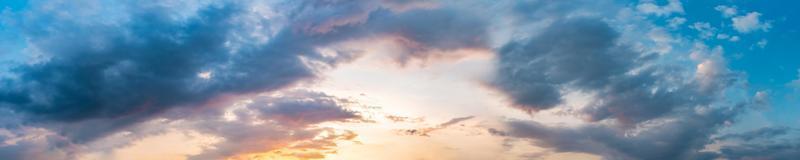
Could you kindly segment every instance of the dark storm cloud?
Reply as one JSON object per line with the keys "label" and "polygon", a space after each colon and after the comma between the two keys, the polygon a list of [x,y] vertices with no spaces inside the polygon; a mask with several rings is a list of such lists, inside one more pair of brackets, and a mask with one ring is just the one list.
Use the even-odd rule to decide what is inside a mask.
{"label": "dark storm cloud", "polygon": [[[33,5],[31,10],[18,13],[26,18],[17,19],[31,47],[42,55],[32,63],[17,65],[11,70],[15,77],[0,79],[0,106],[25,114],[26,119],[52,127],[79,142],[89,141],[114,131],[148,119],[169,109],[182,106],[197,106],[221,95],[235,95],[278,90],[301,80],[315,78],[317,70],[310,63],[333,65],[354,57],[346,54],[331,57],[317,52],[318,47],[354,39],[378,36],[396,36],[422,44],[422,49],[454,49],[473,46],[482,46],[485,24],[475,19],[465,18],[455,9],[432,10],[428,9],[398,11],[375,2],[339,1],[293,1],[277,4],[282,8],[276,9],[285,20],[264,19],[249,7],[249,3],[187,4],[174,6],[153,2],[109,4],[108,10],[99,10],[86,16],[80,6],[64,7],[60,13]],[[315,108],[292,108],[283,110],[313,113]],[[409,52],[410,57],[425,57],[416,52]],[[255,37],[256,33],[268,35],[262,44],[263,37]],[[284,27],[272,31],[271,25],[279,25]],[[196,10],[180,8],[196,6]],[[69,13],[66,19],[61,13]]]}

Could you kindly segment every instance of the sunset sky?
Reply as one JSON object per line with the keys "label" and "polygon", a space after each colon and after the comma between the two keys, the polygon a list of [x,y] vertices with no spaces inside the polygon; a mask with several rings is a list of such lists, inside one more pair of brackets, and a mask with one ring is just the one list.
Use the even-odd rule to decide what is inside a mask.
{"label": "sunset sky", "polygon": [[145,0],[127,1],[105,0],[0,0],[0,160],[256,160],[291,159],[370,160],[518,160],[603,159],[607,160],[742,159],[788,160],[800,157],[800,22],[800,1],[731,0],[508,0]]}

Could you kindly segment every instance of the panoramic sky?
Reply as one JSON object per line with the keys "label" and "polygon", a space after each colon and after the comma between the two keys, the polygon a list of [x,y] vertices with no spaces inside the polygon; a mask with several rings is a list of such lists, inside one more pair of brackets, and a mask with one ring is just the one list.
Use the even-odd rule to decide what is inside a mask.
{"label": "panoramic sky", "polygon": [[181,160],[361,159],[368,160],[605,159],[609,160],[740,159],[788,160],[800,157],[800,23],[800,1],[734,0],[506,0],[148,0],[126,1],[105,0],[0,0],[0,160]]}

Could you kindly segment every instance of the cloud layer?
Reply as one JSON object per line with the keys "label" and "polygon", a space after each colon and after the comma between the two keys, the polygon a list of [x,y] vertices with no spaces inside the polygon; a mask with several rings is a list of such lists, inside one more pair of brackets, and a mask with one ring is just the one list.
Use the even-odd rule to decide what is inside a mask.
{"label": "cloud layer", "polygon": [[[534,116],[527,119],[505,119],[501,125],[490,127],[489,132],[507,139],[517,139],[558,152],[578,152],[599,155],[607,159],[759,159],[788,159],[798,156],[798,142],[788,135],[796,131],[788,127],[770,127],[743,133],[720,132],[739,121],[738,117],[768,103],[768,91],[749,92],[745,74],[728,68],[725,50],[719,46],[708,46],[703,41],[718,39],[736,42],[739,36],[715,33],[723,29],[706,22],[687,22],[692,18],[674,17],[686,13],[680,0],[662,2],[644,1],[628,4],[609,1],[555,1],[533,0],[506,2],[478,1],[370,1],[366,0],[238,1],[220,2],[198,1],[149,1],[123,2],[42,0],[27,2],[26,8],[3,11],[1,27],[13,28],[24,46],[9,64],[0,65],[0,155],[12,159],[73,159],[86,152],[107,153],[148,136],[163,134],[168,130],[187,130],[222,139],[189,159],[251,158],[258,156],[275,158],[288,157],[317,159],[335,151],[339,142],[356,140],[359,134],[349,130],[325,127],[329,123],[361,123],[369,120],[347,107],[356,102],[313,91],[289,89],[304,83],[314,83],[325,71],[358,58],[362,52],[331,47],[353,41],[388,39],[398,46],[394,61],[400,64],[454,54],[461,49],[479,49],[493,51],[494,70],[486,84],[509,101],[508,105]],[[721,5],[713,8],[731,20],[730,27],[743,34],[769,30],[772,24],[758,11],[739,15],[739,8]],[[577,126],[543,122],[535,115],[548,111],[562,111],[576,120]],[[470,116],[453,119],[433,127],[407,130],[408,135],[424,135],[475,117]],[[701,34],[697,37],[671,36],[668,32],[680,29],[684,23]],[[649,19],[666,20],[669,26],[660,26]],[[586,95],[577,104],[571,95]],[[799,87],[800,82],[790,81],[786,86]],[[786,141],[773,141],[776,137],[790,139]],[[741,145],[724,145],[733,141]],[[0,48],[9,48],[4,41]]]}
{"label": "cloud layer", "polygon": [[[372,36],[389,36],[401,38],[410,44],[407,58],[424,58],[423,51],[434,49],[448,50],[483,44],[483,23],[472,19],[462,18],[449,9],[431,10],[405,10],[399,11],[379,3],[361,3],[354,1],[302,1],[271,4],[282,8],[261,8],[254,2],[209,3],[144,1],[116,4],[89,1],[87,5],[107,5],[118,10],[106,9],[101,7],[85,9],[75,4],[57,1],[34,2],[30,10],[18,13],[26,18],[17,19],[18,26],[29,41],[28,47],[41,57],[32,58],[34,62],[17,65],[11,69],[14,76],[3,80],[0,101],[3,107],[25,114],[31,121],[46,123],[82,123],[102,119],[103,123],[95,126],[92,132],[78,131],[84,129],[65,129],[66,134],[78,141],[89,141],[120,128],[146,120],[171,108],[199,106],[222,95],[239,95],[272,91],[287,87],[299,81],[314,78],[319,66],[332,66],[353,57],[352,53],[340,52],[335,55],[321,54],[317,49],[333,43]],[[70,14],[65,17],[46,6],[64,4]],[[263,17],[271,12],[282,12],[278,17]],[[468,30],[471,34],[456,34],[452,31]],[[417,22],[440,23],[436,27]],[[391,3],[395,6],[405,3]],[[83,124],[74,127],[88,126]]]}

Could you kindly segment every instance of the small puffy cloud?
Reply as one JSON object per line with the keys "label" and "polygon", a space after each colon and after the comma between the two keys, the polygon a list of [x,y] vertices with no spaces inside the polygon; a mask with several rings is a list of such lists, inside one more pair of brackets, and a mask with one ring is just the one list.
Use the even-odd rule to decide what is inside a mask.
{"label": "small puffy cloud", "polygon": [[760,48],[765,48],[768,43],[768,40],[764,39],[759,40],[756,44],[756,46],[758,46]]}
{"label": "small puffy cloud", "polygon": [[695,68],[695,79],[701,90],[714,90],[721,89],[728,85],[729,81],[728,80],[733,76],[731,71],[726,67],[727,63],[723,57],[723,49],[720,45],[712,48],[702,44],[696,44],[692,50],[691,49],[690,57],[698,63]]}
{"label": "small puffy cloud", "polygon": [[636,6],[636,9],[640,12],[647,14],[653,14],[659,16],[668,16],[674,13],[684,13],[684,10],[682,4],[679,0],[669,0],[667,4],[663,6],[659,6],[659,5],[652,1],[644,1]]}
{"label": "small puffy cloud", "polygon": [[732,42],[736,42],[740,40],[739,36],[724,34],[726,33],[720,33],[718,34],[717,34],[716,38],[722,40],[727,40]]}
{"label": "small puffy cloud", "polygon": [[734,6],[718,5],[720,6],[716,6],[714,9],[722,13],[724,17],[730,17],[735,16],[738,12],[737,13],[737,8],[738,7]]}
{"label": "small puffy cloud", "polygon": [[729,41],[734,42],[738,42],[740,39],[740,37],[738,36],[733,36],[729,38]]}
{"label": "small puffy cloud", "polygon": [[711,24],[707,22],[696,22],[689,26],[689,28],[690,28],[697,31],[699,33],[699,37],[705,39],[710,38],[714,35],[717,30],[717,28],[711,26]]}
{"label": "small puffy cloud", "polygon": [[668,21],[668,26],[672,28],[677,28],[684,24],[687,20],[686,18],[680,17],[675,17],[669,20]]}
{"label": "small puffy cloud", "polygon": [[735,30],[741,33],[749,33],[755,31],[761,30],[762,31],[767,31],[771,28],[771,24],[760,19],[761,13],[757,12],[750,12],[745,15],[741,16],[734,17],[731,19]]}
{"label": "small puffy cloud", "polygon": [[753,105],[756,107],[765,108],[769,107],[770,103],[769,94],[767,91],[757,91],[753,97]]}

